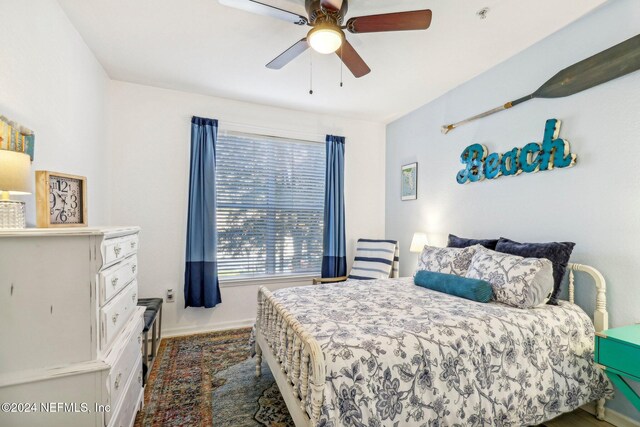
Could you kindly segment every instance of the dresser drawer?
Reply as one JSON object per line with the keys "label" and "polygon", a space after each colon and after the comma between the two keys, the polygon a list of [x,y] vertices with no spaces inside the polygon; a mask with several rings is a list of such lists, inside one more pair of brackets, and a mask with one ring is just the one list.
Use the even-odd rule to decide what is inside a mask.
{"label": "dresser drawer", "polygon": [[609,338],[597,337],[597,362],[607,367],[635,377],[640,378],[640,363],[638,363],[640,356],[640,348],[625,342],[617,341]]}
{"label": "dresser drawer", "polygon": [[142,398],[142,358],[141,354],[135,364],[135,367],[128,380],[120,404],[115,406],[112,416],[111,422],[105,420],[105,424],[110,427],[131,427],[133,423],[139,405]]}
{"label": "dresser drawer", "polygon": [[137,252],[138,246],[138,234],[132,234],[131,235],[115,238],[104,240],[102,243],[101,249],[103,257],[103,265],[106,267],[111,265],[118,261],[123,259]]}
{"label": "dresser drawer", "polygon": [[100,344],[101,350],[105,350],[113,341],[134,311],[136,307],[137,303],[138,288],[137,281],[135,279],[102,308],[100,308],[100,332],[101,330]]}
{"label": "dresser drawer", "polygon": [[[128,334],[127,340],[123,347],[119,356],[110,370],[107,380],[107,387],[109,394],[108,404],[113,408],[117,407],[125,391],[125,387],[128,380],[131,376],[132,372],[136,372],[137,365],[136,363],[141,354],[143,319],[139,318],[132,330],[130,327],[125,330]],[[111,413],[105,413],[105,418],[107,425],[111,417]]]}
{"label": "dresser drawer", "polygon": [[138,264],[137,257],[134,255],[115,265],[99,273],[99,286],[100,306],[104,305],[107,302],[123,288],[133,279],[136,277],[137,267]]}

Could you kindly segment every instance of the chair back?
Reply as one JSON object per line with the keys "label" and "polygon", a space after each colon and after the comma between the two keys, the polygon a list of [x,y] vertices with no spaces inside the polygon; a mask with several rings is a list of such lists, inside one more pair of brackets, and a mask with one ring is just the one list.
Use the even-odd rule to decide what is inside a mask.
{"label": "chair back", "polygon": [[396,240],[358,239],[356,253],[353,265],[348,278],[351,279],[365,280],[395,277],[399,277],[399,246]]}

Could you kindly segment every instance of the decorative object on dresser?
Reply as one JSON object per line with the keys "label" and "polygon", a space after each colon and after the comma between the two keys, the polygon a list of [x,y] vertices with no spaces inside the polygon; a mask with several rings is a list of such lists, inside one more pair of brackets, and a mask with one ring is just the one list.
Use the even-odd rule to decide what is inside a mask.
{"label": "decorative object on dresser", "polygon": [[25,203],[21,201],[14,201],[9,199],[9,195],[23,195],[30,194],[31,188],[29,181],[30,162],[28,154],[5,150],[0,150],[0,229],[25,228],[26,224],[25,213]]}
{"label": "decorative object on dresser", "polygon": [[417,183],[418,167],[418,163],[410,163],[412,164],[403,165],[401,171],[401,201],[412,200],[417,200]]}
{"label": "decorative object on dresser", "polygon": [[88,223],[87,212],[87,177],[47,171],[36,171],[36,225],[41,228],[58,227],[86,227]]}
{"label": "decorative object on dresser", "polygon": [[0,115],[0,150],[8,150],[27,154],[32,162],[34,158],[34,149],[35,137],[33,131],[9,119],[2,115]]}
{"label": "decorative object on dresser", "polygon": [[635,407],[640,412],[640,397],[636,391],[628,385],[624,378],[630,379],[635,382],[640,382],[640,341],[640,324],[625,326],[606,330],[596,333],[595,340],[595,350],[594,354],[595,360],[605,371],[609,378]]}
{"label": "decorative object on dresser", "polygon": [[[115,427],[132,425],[136,412],[142,404],[142,338],[144,307],[137,307],[137,256],[139,227],[123,228],[82,228],[28,229],[16,231],[0,231],[0,318],[0,402],[31,402],[37,405],[37,411],[32,413],[0,413],[0,426],[44,425],[48,426]],[[90,411],[69,411],[57,409],[57,413],[46,412],[47,402],[63,402],[76,408],[87,407]]]}

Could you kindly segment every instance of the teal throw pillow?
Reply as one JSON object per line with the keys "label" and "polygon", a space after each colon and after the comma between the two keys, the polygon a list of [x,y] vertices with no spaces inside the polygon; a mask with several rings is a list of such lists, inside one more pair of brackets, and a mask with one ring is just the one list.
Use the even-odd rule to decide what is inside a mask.
{"label": "teal throw pillow", "polygon": [[493,295],[493,290],[491,284],[483,280],[472,279],[455,275],[422,270],[417,272],[414,278],[414,283],[418,286],[425,288],[471,300],[485,303],[491,300]]}

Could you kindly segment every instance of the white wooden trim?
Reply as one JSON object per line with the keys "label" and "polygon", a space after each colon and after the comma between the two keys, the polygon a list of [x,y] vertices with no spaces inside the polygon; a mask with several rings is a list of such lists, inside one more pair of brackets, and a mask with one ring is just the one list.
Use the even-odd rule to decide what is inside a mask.
{"label": "white wooden trim", "polygon": [[[272,372],[291,415],[297,427],[315,427],[320,415],[320,409],[324,403],[324,389],[326,373],[325,359],[318,343],[291,314],[277,301],[266,287],[261,286],[258,293],[258,308],[256,324],[256,375],[260,375],[262,357],[266,360]],[[606,283],[601,273],[593,267],[580,264],[570,263],[568,267],[569,275],[569,295],[572,303],[575,290],[574,271],[583,272],[591,276],[594,281],[596,289],[596,309],[594,315],[595,331],[600,332],[608,327],[608,314],[606,306]],[[594,410],[598,419],[605,419],[604,408],[604,399],[597,401]],[[311,392],[311,415],[307,411],[307,394]],[[312,372],[306,372],[309,366]]]}
{"label": "white wooden trim", "polygon": [[181,336],[189,335],[233,329],[252,327],[255,322],[254,318],[235,321],[221,322],[220,323],[203,325],[181,327],[166,329],[163,328],[162,333],[162,338],[176,337]]}
{"label": "white wooden trim", "polygon": [[593,267],[581,264],[570,263],[568,264],[569,276],[569,301],[574,304],[574,271],[578,271],[586,273],[590,275],[594,281],[596,289],[596,308],[594,314],[594,325],[596,332],[600,332],[604,330],[608,329],[608,313],[606,305],[606,282],[602,274]]}
{"label": "white wooden trim", "polygon": [[86,227],[82,228],[30,228],[20,229],[0,230],[0,238],[5,237],[46,237],[87,235],[85,236],[104,235],[110,238],[133,234],[140,231],[140,227]]}
{"label": "white wooden trim", "polygon": [[[300,401],[294,397],[294,389],[285,374],[280,368],[279,362],[275,358],[274,354],[270,351],[265,351],[261,353],[268,365],[274,377],[289,411],[290,414],[296,426],[312,426],[311,421],[307,414],[300,409]],[[256,345],[260,348],[269,349],[269,345],[262,334],[256,338]]]}
{"label": "white wooden trim", "polygon": [[[633,419],[621,413],[611,409],[607,408],[603,420],[618,427],[640,427],[640,422]],[[584,411],[596,416],[596,408],[594,404],[588,404],[581,407]]]}
{"label": "white wooden trim", "polygon": [[250,278],[220,279],[220,288],[228,288],[242,286],[257,286],[275,284],[294,284],[298,286],[311,285],[314,278],[320,277],[320,273],[309,275],[286,275],[266,276]]}
{"label": "white wooden trim", "polygon": [[59,378],[91,372],[97,372],[109,369],[111,367],[101,360],[92,360],[90,361],[55,367],[16,372],[0,375],[0,388],[15,385],[43,381],[55,378]]}
{"label": "white wooden trim", "polygon": [[[267,354],[265,357],[272,372],[277,376],[276,372],[280,372],[287,387],[279,385],[282,395],[289,394],[285,399],[292,418],[302,423],[295,426],[315,426],[319,420],[321,408],[324,401],[324,391],[326,372],[324,356],[318,343],[290,313],[277,301],[266,287],[260,287],[258,294],[258,312],[256,322],[256,374],[259,376],[263,353]],[[310,399],[310,414],[307,406]],[[303,422],[308,418],[309,422]]]}

